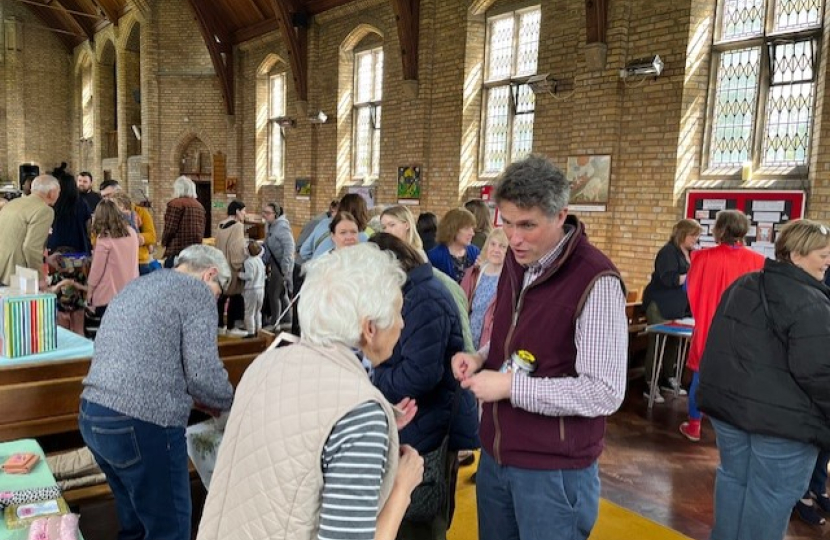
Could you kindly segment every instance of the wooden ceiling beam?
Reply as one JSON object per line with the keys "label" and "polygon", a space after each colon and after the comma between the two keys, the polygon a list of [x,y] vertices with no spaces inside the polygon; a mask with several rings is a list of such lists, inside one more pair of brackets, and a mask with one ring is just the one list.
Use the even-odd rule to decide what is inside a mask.
{"label": "wooden ceiling beam", "polygon": [[234,44],[239,44],[273,31],[279,30],[279,26],[276,18],[272,17],[251,25],[239,29],[232,34],[232,40]]}
{"label": "wooden ceiling beam", "polygon": [[392,0],[392,5],[396,18],[403,70],[403,79],[409,81],[418,81],[419,29],[419,16],[420,0]]}
{"label": "wooden ceiling beam", "polygon": [[586,0],[586,43],[606,43],[607,39],[608,0]]}
{"label": "wooden ceiling beam", "polygon": [[304,3],[304,8],[310,17],[311,16],[348,4],[351,0],[306,0]]}
{"label": "wooden ceiling beam", "polygon": [[113,9],[111,5],[107,4],[106,0],[92,0],[93,4],[102,12],[107,20],[113,25],[117,26],[119,18],[119,14],[118,11]]}
{"label": "wooden ceiling beam", "polygon": [[58,13],[54,7],[51,8],[46,5],[39,2],[23,2],[30,5],[30,9],[44,24],[44,26],[32,25],[25,25],[27,26],[40,29],[54,33],[67,49],[70,54],[74,48],[86,39],[85,34],[76,32],[66,27],[66,21]]}
{"label": "wooden ceiling beam", "polygon": [[53,0],[52,3],[63,8],[66,14],[65,17],[67,21],[71,20],[71,24],[83,33],[90,41],[94,40],[95,30],[95,23],[90,17],[97,19],[96,15],[91,15],[81,10],[80,7],[71,0]]}
{"label": "wooden ceiling beam", "polygon": [[206,6],[203,0],[188,0],[198,20],[200,30],[209,52],[216,73],[220,83],[220,87],[226,107],[227,115],[234,115],[235,111],[234,82],[233,55],[233,46],[228,37],[226,30],[217,27],[217,18],[210,8]]}
{"label": "wooden ceiling beam", "polygon": [[292,7],[288,6],[286,0],[271,0],[271,4],[274,10],[278,26],[286,45],[292,70],[292,75],[298,102],[308,102],[308,43],[307,28],[303,26],[294,27],[293,17],[300,12],[291,11]]}

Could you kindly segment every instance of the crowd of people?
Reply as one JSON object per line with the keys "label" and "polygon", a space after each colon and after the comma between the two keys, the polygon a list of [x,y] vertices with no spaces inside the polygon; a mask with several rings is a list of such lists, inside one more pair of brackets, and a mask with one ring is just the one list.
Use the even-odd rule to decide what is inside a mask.
{"label": "crowd of people", "polygon": [[[113,490],[122,538],[189,539],[191,512],[185,432],[191,407],[227,421],[197,536],[201,540],[265,537],[323,539],[445,539],[454,515],[454,495],[459,466],[473,450],[481,450],[476,482],[480,539],[588,539],[599,513],[599,464],[607,418],[623,404],[628,374],[628,327],[625,284],[613,262],[589,241],[584,224],[568,212],[570,185],[563,172],[542,156],[532,155],[507,166],[493,191],[502,226],[494,228],[490,206],[478,198],[439,217],[397,205],[369,210],[363,197],[350,193],[307,222],[295,242],[289,219],[276,202],[263,205],[264,239],[248,239],[245,202],[235,199],[214,231],[215,248],[202,244],[206,218],[190,178],[176,178],[159,240],[148,209],[133,203],[115,180],[104,181],[95,195],[90,174],[35,177],[30,194],[0,210],[0,229],[20,232],[0,246],[0,283],[7,283],[17,264],[42,270],[45,245],[53,275],[42,276],[58,295],[75,296],[61,304],[73,329],[77,312],[101,321],[80,412],[81,433]],[[830,345],[830,292],[824,277],[830,262],[830,229],[817,222],[796,219],[776,231],[774,261],[744,246],[750,220],[736,209],[719,212],[712,231],[717,247],[696,250],[702,228],[695,220],[679,220],[657,258],[643,301],[649,324],[692,316],[696,322],[689,357],[688,419],[678,429],[689,441],[700,441],[703,413],[710,417],[722,461],[716,473],[714,539],[782,539],[791,509],[811,523],[824,523],[818,512],[830,510],[826,484],[830,444],[830,362],[823,355]],[[253,336],[263,329],[292,330],[300,341],[265,352],[248,369],[234,393],[218,355],[217,336]],[[670,362],[656,379],[682,395],[687,394]],[[73,257],[91,259],[83,280],[61,273]],[[156,271],[157,242],[164,249],[165,269]],[[663,403],[658,384],[645,390]]]}

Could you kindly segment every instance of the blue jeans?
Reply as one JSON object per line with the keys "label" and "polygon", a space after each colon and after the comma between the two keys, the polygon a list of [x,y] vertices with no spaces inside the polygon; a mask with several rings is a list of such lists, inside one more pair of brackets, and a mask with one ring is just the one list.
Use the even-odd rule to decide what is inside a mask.
{"label": "blue jeans", "polygon": [[806,490],[817,459],[818,448],[809,444],[787,439],[745,432],[727,423],[712,418],[721,461],[716,473],[714,500],[715,521],[710,540],[781,540],[785,534],[792,508]]}
{"label": "blue jeans", "polygon": [[695,370],[692,375],[692,378],[688,394],[688,414],[690,419],[695,420],[699,420],[702,418],[702,414],[697,405],[696,395],[699,385],[699,373]]}
{"label": "blue jeans", "polygon": [[584,469],[572,470],[532,470],[498,465],[492,457],[482,450],[480,463],[476,478],[479,532],[479,540],[584,540],[588,538],[598,516],[600,485],[597,462]]}
{"label": "blue jeans", "polygon": [[828,468],[828,464],[830,461],[830,451],[823,450],[819,452],[809,485],[809,491],[818,497],[827,493]]}
{"label": "blue jeans", "polygon": [[132,418],[97,404],[82,399],[79,421],[82,437],[105,475],[114,496],[120,528],[118,540],[191,540],[191,500],[185,434],[184,428],[178,427],[167,428]]}

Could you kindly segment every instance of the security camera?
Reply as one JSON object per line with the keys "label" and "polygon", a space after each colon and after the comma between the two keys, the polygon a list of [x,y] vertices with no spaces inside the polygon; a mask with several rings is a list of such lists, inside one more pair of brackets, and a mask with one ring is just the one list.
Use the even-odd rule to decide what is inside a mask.
{"label": "security camera", "polygon": [[628,62],[624,68],[620,70],[620,77],[624,79],[628,77],[637,76],[659,76],[662,72],[664,64],[658,54],[653,56],[637,59]]}

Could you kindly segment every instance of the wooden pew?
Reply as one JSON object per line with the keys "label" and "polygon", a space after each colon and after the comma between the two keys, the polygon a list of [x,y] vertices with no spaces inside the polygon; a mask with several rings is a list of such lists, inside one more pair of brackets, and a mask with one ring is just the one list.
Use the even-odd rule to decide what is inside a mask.
{"label": "wooden pew", "polygon": [[[79,438],[75,436],[78,429],[77,419],[83,380],[87,373],[91,362],[89,358],[16,366],[0,367],[0,410],[5,411],[0,420],[0,442],[24,438],[36,438],[55,435],[73,442],[62,450],[70,450]],[[273,340],[273,335],[263,332],[257,338],[240,340],[227,340],[219,342],[219,353],[234,387],[238,384],[245,370],[253,361]],[[75,508],[94,501],[111,497],[111,493],[107,483],[66,490],[63,495],[66,501]],[[195,471],[191,466],[191,478],[198,481]]]}
{"label": "wooden pew", "polygon": [[[16,366],[0,367],[0,408],[4,413],[0,418],[0,442],[24,438],[33,438],[76,431],[78,427],[77,420],[83,379],[87,374],[91,359],[80,359]],[[263,333],[260,337],[250,339],[221,341],[219,345],[219,353],[228,372],[231,383],[236,386],[248,365],[265,349],[273,338],[270,334]]]}

